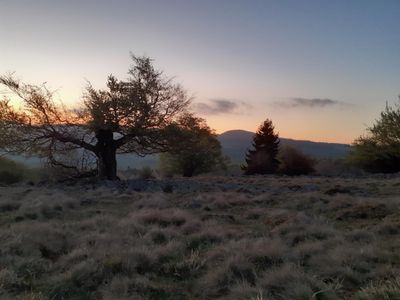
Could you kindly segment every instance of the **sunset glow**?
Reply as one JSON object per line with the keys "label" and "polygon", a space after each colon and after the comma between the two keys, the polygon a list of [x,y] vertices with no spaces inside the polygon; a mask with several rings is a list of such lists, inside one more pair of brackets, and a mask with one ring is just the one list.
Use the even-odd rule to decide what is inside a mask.
{"label": "sunset glow", "polygon": [[395,103],[400,92],[400,27],[398,23],[400,5],[399,1],[249,1],[119,1],[115,3],[108,1],[3,1],[0,5],[0,33],[3,39],[0,60],[0,73],[13,72],[25,82],[36,84],[47,82],[48,87],[57,91],[55,95],[70,107],[79,105],[88,80],[97,88],[104,88],[107,76],[111,73],[124,80],[130,61],[129,52],[154,58],[155,65],[184,86],[194,97],[192,109],[219,133],[234,129],[254,131],[267,118],[271,118],[281,137],[316,141],[350,143],[361,134],[378,117],[386,102]]}

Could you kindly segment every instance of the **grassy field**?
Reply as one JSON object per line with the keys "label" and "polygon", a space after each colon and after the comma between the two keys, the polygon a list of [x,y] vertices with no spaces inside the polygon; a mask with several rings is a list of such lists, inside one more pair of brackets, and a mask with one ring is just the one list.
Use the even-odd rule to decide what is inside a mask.
{"label": "grassy field", "polygon": [[0,299],[31,299],[229,299],[400,299],[400,177],[370,177],[354,179],[317,177],[262,177],[201,177],[193,179],[143,182],[95,183],[36,185],[18,185],[0,187]]}

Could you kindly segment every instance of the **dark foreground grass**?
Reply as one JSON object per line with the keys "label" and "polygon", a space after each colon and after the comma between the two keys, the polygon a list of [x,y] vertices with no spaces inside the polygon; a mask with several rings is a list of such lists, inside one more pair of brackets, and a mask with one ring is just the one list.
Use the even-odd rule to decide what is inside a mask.
{"label": "dark foreground grass", "polygon": [[272,177],[232,178],[193,178],[188,184],[201,181],[209,186],[220,184],[221,190],[178,192],[176,188],[163,192],[139,192],[129,189],[123,184],[109,185],[95,184],[64,186],[16,186],[0,188],[0,299],[48,300],[75,299],[327,299],[400,299],[400,196],[400,178],[366,178],[357,180],[334,178],[276,178]]}

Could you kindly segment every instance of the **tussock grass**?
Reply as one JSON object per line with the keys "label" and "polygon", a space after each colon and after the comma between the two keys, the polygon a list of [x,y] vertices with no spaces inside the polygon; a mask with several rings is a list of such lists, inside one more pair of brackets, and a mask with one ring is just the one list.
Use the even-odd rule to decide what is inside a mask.
{"label": "tussock grass", "polygon": [[400,299],[400,281],[399,277],[395,278],[391,278],[387,280],[379,282],[372,283],[366,287],[362,288],[362,289],[357,295],[354,299],[361,300],[371,300],[376,299],[389,300],[393,300]]}
{"label": "tussock grass", "polygon": [[[83,184],[64,186],[56,184],[38,186],[16,185],[0,188],[0,298],[11,299],[212,299],[393,299],[399,298],[400,251],[400,203],[397,195],[400,191],[400,178],[362,178],[357,181],[343,178],[254,176],[256,177],[201,177],[173,183],[173,192],[135,192],[121,184]],[[185,185],[184,191],[180,192],[179,184]]]}

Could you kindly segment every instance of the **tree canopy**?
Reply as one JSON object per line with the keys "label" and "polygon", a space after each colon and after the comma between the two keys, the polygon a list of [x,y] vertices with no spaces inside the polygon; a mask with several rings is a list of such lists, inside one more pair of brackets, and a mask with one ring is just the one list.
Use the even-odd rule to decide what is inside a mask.
{"label": "tree canopy", "polygon": [[[170,126],[174,121],[189,105],[190,99],[184,89],[170,79],[165,77],[163,73],[155,69],[150,58],[146,57],[139,57],[132,55],[133,64],[128,71],[129,77],[125,80],[119,80],[111,74],[107,80],[107,90],[97,90],[89,83],[84,96],[82,105],[76,109],[69,109],[62,104],[54,101],[54,93],[47,89],[45,85],[39,86],[22,83],[11,75],[1,76],[0,83],[8,88],[11,92],[22,100],[23,105],[20,109],[13,106],[7,97],[0,101],[0,147],[4,152],[24,153],[46,157],[49,163],[76,170],[85,169],[93,161],[97,162],[98,175],[102,178],[113,180],[117,178],[116,171],[116,153],[135,153],[139,155],[144,155],[168,150],[170,145],[168,137]],[[72,163],[64,158],[70,156],[71,151],[79,154],[79,160]]]}
{"label": "tree canopy", "polygon": [[305,174],[311,174],[314,170],[314,166],[316,162],[311,158],[298,149],[292,146],[286,145],[279,149],[278,157],[279,165],[278,172],[285,175],[294,176]]}
{"label": "tree canopy", "polygon": [[190,113],[186,113],[179,118],[176,123],[177,129],[175,139],[175,146],[169,153],[163,153],[160,157],[160,166],[162,171],[166,173],[173,174],[179,173],[183,176],[188,177],[216,169],[225,167],[225,161],[222,154],[221,146],[214,131],[209,127],[204,119],[197,117]]}
{"label": "tree canopy", "polygon": [[373,125],[367,129],[367,134],[358,138],[353,144],[349,159],[354,164],[370,172],[384,172],[391,173],[400,171],[400,101],[394,107],[387,105],[384,111],[381,112],[379,120],[378,118]]}
{"label": "tree canopy", "polygon": [[274,131],[274,127],[271,120],[266,119],[263,123],[258,129],[256,133],[253,138],[253,142],[252,143],[253,149],[249,150],[246,155],[246,160],[247,166],[243,166],[242,168],[247,175],[256,174],[266,174],[275,173],[279,165],[279,160],[278,162],[277,156],[279,149],[279,136]]}

